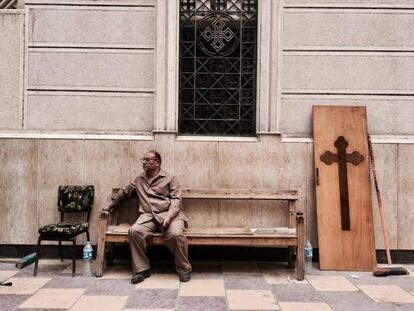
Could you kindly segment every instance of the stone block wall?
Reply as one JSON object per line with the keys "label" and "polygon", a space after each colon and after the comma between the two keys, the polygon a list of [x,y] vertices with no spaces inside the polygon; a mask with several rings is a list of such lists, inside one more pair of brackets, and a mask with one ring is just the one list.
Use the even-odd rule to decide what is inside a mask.
{"label": "stone block wall", "polygon": [[[177,175],[184,187],[297,189],[300,196],[299,207],[306,212],[306,231],[313,244],[317,244],[311,113],[311,105],[367,105],[369,133],[373,135],[374,148],[392,249],[414,250],[413,214],[410,207],[410,198],[414,197],[413,159],[414,155],[413,98],[414,6],[410,0],[321,0],[316,2],[308,0],[259,0],[258,109],[258,135],[254,138],[177,137],[178,77],[178,1],[154,0],[79,1],[65,0],[28,0],[19,3],[19,10],[0,11],[0,185],[0,244],[35,244],[39,225],[58,220],[56,208],[57,187],[61,184],[94,184],[96,188],[96,203],[92,218],[92,239],[95,243],[99,210],[108,202],[112,188],[126,185],[141,169],[138,160],[146,150],[155,148],[164,156],[163,167]],[[260,209],[245,202],[212,202],[207,207],[194,201],[192,206],[185,206],[194,226],[260,226],[285,225],[280,222],[283,211],[274,214],[273,207],[263,202]],[[374,189],[372,188],[377,248],[383,248]]]}

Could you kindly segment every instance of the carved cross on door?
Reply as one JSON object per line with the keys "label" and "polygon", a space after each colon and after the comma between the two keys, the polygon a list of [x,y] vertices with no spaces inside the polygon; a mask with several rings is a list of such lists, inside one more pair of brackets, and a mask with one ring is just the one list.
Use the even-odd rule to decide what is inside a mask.
{"label": "carved cross on door", "polygon": [[326,164],[330,165],[335,162],[339,163],[338,164],[339,185],[340,193],[341,217],[342,230],[350,231],[349,199],[348,192],[347,162],[357,165],[361,163],[364,159],[363,155],[356,151],[350,154],[346,154],[346,149],[349,144],[343,136],[339,136],[335,141],[334,145],[337,149],[337,154],[327,151],[320,156],[320,160]]}

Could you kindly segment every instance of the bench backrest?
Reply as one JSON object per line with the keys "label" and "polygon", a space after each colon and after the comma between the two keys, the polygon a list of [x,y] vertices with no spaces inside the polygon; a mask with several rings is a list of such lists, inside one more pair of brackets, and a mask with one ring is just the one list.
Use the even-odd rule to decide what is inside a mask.
{"label": "bench backrest", "polygon": [[[243,226],[258,227],[285,226],[289,226],[289,216],[296,211],[292,209],[296,205],[288,203],[297,201],[298,197],[297,191],[274,191],[266,189],[182,189],[183,209],[190,221],[190,227],[239,227]],[[112,217],[112,224],[126,223],[133,224],[138,216],[138,204],[137,199],[133,198],[123,203],[118,209],[118,213]],[[120,188],[114,188],[112,195],[116,194]]]}

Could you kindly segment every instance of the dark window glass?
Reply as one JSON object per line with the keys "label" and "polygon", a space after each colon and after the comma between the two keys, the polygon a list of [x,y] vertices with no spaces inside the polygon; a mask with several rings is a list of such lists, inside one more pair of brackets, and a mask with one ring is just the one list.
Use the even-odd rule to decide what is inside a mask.
{"label": "dark window glass", "polygon": [[257,0],[180,0],[180,79],[179,134],[204,135],[255,136],[256,127],[256,70],[257,48]]}

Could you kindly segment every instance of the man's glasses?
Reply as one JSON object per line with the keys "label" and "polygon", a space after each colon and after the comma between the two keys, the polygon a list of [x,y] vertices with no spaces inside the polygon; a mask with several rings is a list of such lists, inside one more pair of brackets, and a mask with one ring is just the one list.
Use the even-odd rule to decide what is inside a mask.
{"label": "man's glasses", "polygon": [[153,160],[157,160],[157,158],[153,157],[151,158],[140,158],[141,162],[146,162],[147,163]]}

